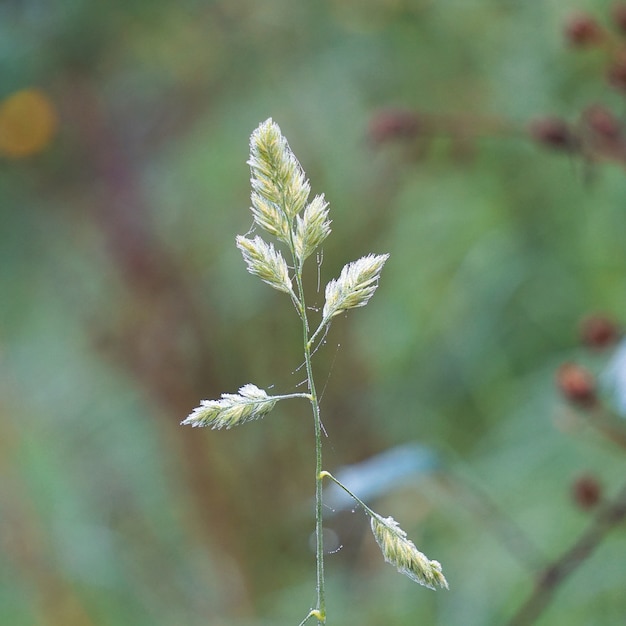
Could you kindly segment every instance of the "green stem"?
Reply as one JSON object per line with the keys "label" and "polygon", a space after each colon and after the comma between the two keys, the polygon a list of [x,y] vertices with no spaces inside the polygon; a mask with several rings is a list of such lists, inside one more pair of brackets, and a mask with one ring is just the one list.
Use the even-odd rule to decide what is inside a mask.
{"label": "green stem", "polygon": [[[303,338],[303,346],[309,393],[309,398],[312,408],[314,424],[316,465],[315,478],[315,511],[316,521],[315,525],[316,543],[316,578],[317,600],[316,608],[311,610],[303,623],[312,618],[316,618],[319,624],[326,624],[324,561],[323,526],[323,489],[322,464],[322,428],[319,405],[313,376],[310,331],[302,277],[303,259],[297,258],[294,237],[293,219],[289,219],[290,240],[289,245],[294,264],[294,275],[297,287],[297,297],[291,296],[302,322]],[[285,196],[283,191],[282,204],[285,209],[285,215],[290,215],[286,208]],[[316,336],[321,327],[314,332]]]}
{"label": "green stem", "polygon": [[316,574],[317,602],[316,609],[310,613],[309,617],[315,617],[320,625],[326,622],[325,595],[324,564],[323,525],[323,498],[322,453],[322,429],[319,404],[316,392],[312,368],[310,333],[306,309],[302,279],[302,271],[301,264],[296,261],[296,267],[295,276],[301,308],[301,315],[303,326],[303,346],[310,398],[314,420],[316,467],[315,505],[316,519],[315,531],[316,535]]}

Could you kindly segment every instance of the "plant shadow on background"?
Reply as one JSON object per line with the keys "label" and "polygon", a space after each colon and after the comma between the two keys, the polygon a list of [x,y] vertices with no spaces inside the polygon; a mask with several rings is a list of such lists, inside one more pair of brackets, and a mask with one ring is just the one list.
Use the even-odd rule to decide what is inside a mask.
{"label": "plant shadow on background", "polygon": [[311,476],[313,431],[307,409],[281,403],[265,421],[222,433],[181,428],[178,423],[199,402],[253,380],[265,389],[300,390],[301,329],[277,294],[246,274],[232,237],[251,228],[246,146],[251,129],[270,115],[280,123],[312,184],[332,204],[334,232],[306,277],[308,302],[323,307],[323,284],[366,250],[391,252],[374,306],[354,312],[349,324],[335,324],[314,358],[326,431],[324,466],[375,509],[392,513],[416,543],[442,562],[451,591],[436,594],[420,589],[385,565],[365,521],[339,493],[328,489],[325,509],[328,624],[620,624],[626,612],[624,550],[625,351],[619,330],[626,304],[624,95],[626,91],[626,8],[597,1],[551,3],[443,1],[218,2],[43,3],[6,1],[0,9],[1,52],[0,155],[2,162],[0,356],[3,373],[0,430],[0,622],[15,625],[295,624],[315,601]]}

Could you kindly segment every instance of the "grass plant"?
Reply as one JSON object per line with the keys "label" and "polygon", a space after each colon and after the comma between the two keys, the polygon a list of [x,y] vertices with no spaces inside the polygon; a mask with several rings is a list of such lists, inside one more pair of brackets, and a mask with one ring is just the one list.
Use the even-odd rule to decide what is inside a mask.
{"label": "grass plant", "polygon": [[307,379],[307,392],[272,395],[250,383],[242,386],[236,394],[223,394],[219,400],[203,400],[181,424],[199,427],[208,426],[215,429],[228,428],[266,416],[279,401],[296,398],[308,400],[312,410],[315,440],[315,516],[317,601],[299,625],[312,620],[325,625],[327,617],[325,593],[323,526],[323,482],[326,477],[347,492],[370,518],[372,531],[386,561],[416,582],[431,589],[448,588],[440,563],[429,559],[419,551],[392,517],[383,517],[371,509],[355,494],[323,468],[323,430],[312,362],[312,358],[319,344],[324,338],[334,317],[351,309],[365,306],[377,289],[379,278],[389,254],[369,254],[345,265],[338,278],[330,280],[325,287],[325,300],[320,319],[316,323],[310,318],[314,310],[307,306],[303,281],[304,262],[317,251],[331,232],[328,205],[323,195],[317,195],[310,200],[310,185],[301,166],[275,122],[268,118],[253,133],[250,140],[251,194],[252,212],[256,226],[275,238],[280,246],[288,251],[289,263],[279,248],[259,236],[237,236],[236,243],[244,258],[248,271],[279,291],[288,294],[302,324],[304,363]]}

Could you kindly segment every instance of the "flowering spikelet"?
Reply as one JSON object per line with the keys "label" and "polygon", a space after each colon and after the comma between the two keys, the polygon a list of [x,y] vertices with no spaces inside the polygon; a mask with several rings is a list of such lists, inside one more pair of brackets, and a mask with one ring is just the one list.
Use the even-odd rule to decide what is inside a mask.
{"label": "flowering spikelet", "polygon": [[[284,234],[281,212],[290,225],[296,215],[305,207],[310,191],[310,186],[297,159],[291,150],[278,125],[270,118],[263,123],[253,132],[250,142],[250,158],[248,162],[251,168],[251,176],[253,211],[257,223],[271,232],[275,231]],[[266,228],[269,222],[270,229]],[[278,210],[278,215],[273,213]]]}
{"label": "flowering spikelet", "polygon": [[375,538],[380,547],[386,562],[396,566],[399,572],[404,574],[416,582],[433,590],[437,587],[448,589],[448,584],[442,572],[439,561],[430,560],[416,548],[412,541],[408,539],[406,534],[392,517],[384,518],[374,514],[371,518],[371,527]]}
{"label": "flowering spikelet", "polygon": [[181,424],[197,427],[210,426],[214,429],[228,428],[256,419],[262,418],[273,409],[277,400],[267,395],[265,391],[249,383],[239,389],[238,394],[222,394],[221,400],[203,400]]}
{"label": "flowering spikelet", "polygon": [[296,225],[294,235],[294,246],[296,256],[301,263],[316,250],[318,246],[322,243],[331,232],[330,225],[330,220],[328,220],[328,204],[325,200],[323,194],[315,197],[305,208],[303,214],[296,217]]}
{"label": "flowering spikelet", "polygon": [[243,236],[237,236],[236,241],[236,245],[241,251],[248,268],[249,272],[260,277],[263,281],[280,291],[292,293],[292,286],[287,264],[280,252],[276,250],[272,244],[268,244],[258,236],[253,239],[249,239]]}
{"label": "flowering spikelet", "polygon": [[370,254],[344,266],[338,279],[331,280],[327,285],[325,291],[326,300],[323,311],[323,319],[328,319],[348,309],[365,306],[376,290],[379,277],[384,264],[389,257],[388,254],[378,255]]}
{"label": "flowering spikelet", "polygon": [[253,192],[251,197],[252,203],[251,209],[256,223],[269,233],[285,243],[289,244],[290,240],[290,225],[286,216],[280,207],[257,193]]}

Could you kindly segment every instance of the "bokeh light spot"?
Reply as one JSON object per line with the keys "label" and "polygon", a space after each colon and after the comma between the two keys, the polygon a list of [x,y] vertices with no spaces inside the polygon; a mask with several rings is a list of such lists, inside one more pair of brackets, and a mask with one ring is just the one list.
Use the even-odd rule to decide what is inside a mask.
{"label": "bokeh light spot", "polygon": [[54,106],[49,97],[39,89],[31,88],[15,92],[3,100],[0,104],[0,153],[10,158],[24,158],[41,152],[48,146],[55,134],[58,124],[57,114]]}

